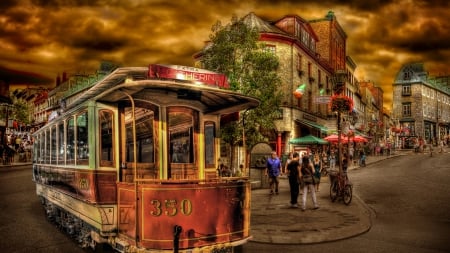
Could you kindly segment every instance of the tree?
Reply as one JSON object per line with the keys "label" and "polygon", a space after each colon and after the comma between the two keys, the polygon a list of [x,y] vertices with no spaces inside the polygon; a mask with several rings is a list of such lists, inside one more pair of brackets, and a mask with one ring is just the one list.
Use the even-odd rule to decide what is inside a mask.
{"label": "tree", "polygon": [[24,101],[20,100],[16,100],[14,104],[14,116],[17,121],[25,124],[29,124],[28,110],[28,106],[27,105]]}
{"label": "tree", "polygon": [[212,28],[212,33],[210,36],[211,43],[204,49],[201,61],[204,68],[224,74],[228,77],[231,89],[260,99],[261,104],[257,108],[241,113],[239,122],[234,122],[222,127],[222,139],[233,148],[238,144],[242,143],[245,132],[246,147],[251,147],[258,142],[264,140],[264,136],[260,133],[262,129],[274,129],[274,120],[278,117],[277,113],[281,100],[282,92],[277,89],[281,81],[277,73],[279,62],[277,57],[274,53],[267,49],[265,44],[259,41],[259,31],[255,28],[249,26],[242,20],[233,15],[232,22],[223,27],[219,21]]}

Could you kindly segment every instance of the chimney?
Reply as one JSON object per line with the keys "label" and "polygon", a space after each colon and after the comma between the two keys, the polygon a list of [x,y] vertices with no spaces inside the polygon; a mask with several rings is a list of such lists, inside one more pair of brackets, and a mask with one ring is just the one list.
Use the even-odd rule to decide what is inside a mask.
{"label": "chimney", "polygon": [[59,75],[59,73],[56,78],[56,87],[58,87],[61,83],[61,79]]}

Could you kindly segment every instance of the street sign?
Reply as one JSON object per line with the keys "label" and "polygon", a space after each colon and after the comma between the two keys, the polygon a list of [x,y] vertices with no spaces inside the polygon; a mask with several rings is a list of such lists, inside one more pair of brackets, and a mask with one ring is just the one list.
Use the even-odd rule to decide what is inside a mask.
{"label": "street sign", "polygon": [[331,98],[332,97],[325,95],[327,96],[317,96],[315,99],[315,103],[318,104],[328,104],[330,102]]}

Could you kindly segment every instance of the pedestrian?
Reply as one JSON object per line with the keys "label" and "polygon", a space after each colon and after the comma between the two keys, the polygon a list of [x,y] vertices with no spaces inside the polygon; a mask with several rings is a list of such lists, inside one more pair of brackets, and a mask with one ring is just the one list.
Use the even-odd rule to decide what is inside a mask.
{"label": "pedestrian", "polygon": [[282,174],[286,174],[287,173],[287,169],[288,165],[293,158],[293,153],[291,152],[289,152],[288,157],[285,163],[284,170],[283,169]]}
{"label": "pedestrian", "polygon": [[318,154],[317,153],[314,157],[313,161],[314,171],[314,180],[316,191],[317,192],[319,192],[319,188],[321,177],[322,167],[323,169],[322,163]]}
{"label": "pedestrian", "polygon": [[279,192],[279,178],[278,178],[281,172],[281,162],[279,158],[277,156],[276,152],[273,151],[271,154],[271,157],[267,159],[266,166],[267,170],[266,173],[269,177],[270,194],[274,194],[272,193],[278,194]]}
{"label": "pedestrian", "polygon": [[443,152],[444,142],[445,141],[441,140],[439,142],[439,153],[442,153]]}
{"label": "pedestrian", "polygon": [[330,170],[334,170],[335,169],[336,161],[336,156],[334,150],[332,150],[330,154],[330,159],[329,157],[330,165]]}
{"label": "pedestrian", "polygon": [[286,171],[288,175],[290,189],[291,197],[291,202],[290,200],[291,207],[296,208],[298,207],[299,184],[300,180],[300,172],[299,155],[296,151],[292,154],[292,158],[290,162],[287,166],[287,170]]}
{"label": "pedestrian", "polygon": [[308,190],[308,188],[311,193],[312,201],[313,201],[314,209],[318,209],[319,207],[317,202],[316,195],[314,189],[313,177],[314,171],[313,165],[309,162],[309,158],[307,157],[303,157],[302,160],[302,164],[300,172],[301,172],[301,177],[303,181],[304,185],[303,188],[302,207],[302,211],[306,211],[306,201]]}
{"label": "pedestrian", "polygon": [[343,154],[342,163],[342,170],[345,174],[346,175],[348,168],[348,164],[349,162],[347,153],[345,153]]}

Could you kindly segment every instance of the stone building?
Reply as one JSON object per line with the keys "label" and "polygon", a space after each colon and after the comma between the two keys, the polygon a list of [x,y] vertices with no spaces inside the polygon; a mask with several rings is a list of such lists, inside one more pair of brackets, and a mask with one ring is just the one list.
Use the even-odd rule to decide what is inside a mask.
{"label": "stone building", "polygon": [[[331,11],[323,18],[308,21],[296,15],[287,15],[278,20],[270,22],[261,19],[253,13],[249,13],[243,19],[247,24],[258,29],[260,33],[260,41],[265,43],[267,48],[276,54],[280,61],[279,75],[282,81],[282,90],[286,92],[281,107],[283,116],[275,122],[277,136],[270,138],[272,146],[277,150],[279,154],[291,151],[295,147],[289,144],[290,139],[308,135],[323,137],[337,130],[336,114],[329,109],[328,104],[331,96],[334,92],[334,83],[335,73],[342,72],[346,75],[343,88],[343,94],[348,96],[354,100],[355,108],[355,114],[364,114],[366,101],[361,97],[358,81],[354,75],[357,65],[346,53],[346,44],[347,36],[335,17]],[[293,92],[299,89],[303,92],[302,97],[296,97]],[[351,115],[343,115],[343,119],[348,121]],[[348,127],[354,128],[362,123],[359,122]]]}
{"label": "stone building", "polygon": [[450,132],[450,88],[446,82],[443,82],[449,78],[441,77],[437,78],[430,76],[424,68],[423,63],[410,63],[402,66],[397,75],[393,84],[393,117],[395,120],[399,135],[403,146],[410,147],[413,140],[422,138],[428,143],[437,141],[445,138]]}

